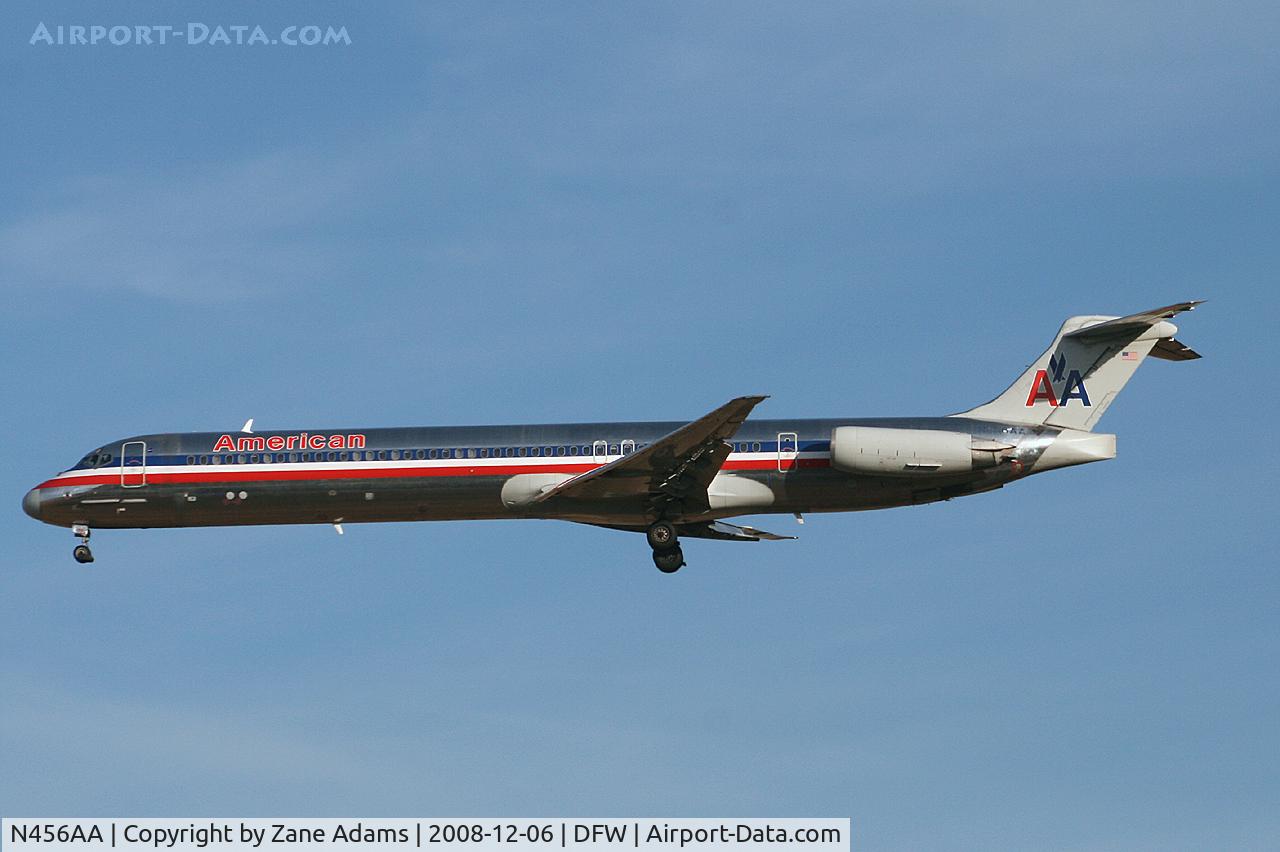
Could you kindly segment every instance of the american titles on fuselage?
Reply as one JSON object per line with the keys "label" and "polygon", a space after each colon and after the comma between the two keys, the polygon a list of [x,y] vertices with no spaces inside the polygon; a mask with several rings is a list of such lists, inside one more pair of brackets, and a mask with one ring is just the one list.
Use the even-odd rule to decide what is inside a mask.
{"label": "american titles on fuselage", "polygon": [[223,434],[214,442],[212,452],[247,452],[269,450],[273,451],[303,449],[363,449],[366,445],[366,436],[361,433],[335,434],[312,434],[304,432],[285,436],[236,435]]}

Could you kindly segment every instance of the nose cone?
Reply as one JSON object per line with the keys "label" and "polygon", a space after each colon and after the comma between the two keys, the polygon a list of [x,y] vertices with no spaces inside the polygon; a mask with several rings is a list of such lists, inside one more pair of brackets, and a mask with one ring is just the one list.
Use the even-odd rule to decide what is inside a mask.
{"label": "nose cone", "polygon": [[34,519],[40,520],[42,496],[39,489],[32,488],[24,497],[22,503],[24,512]]}

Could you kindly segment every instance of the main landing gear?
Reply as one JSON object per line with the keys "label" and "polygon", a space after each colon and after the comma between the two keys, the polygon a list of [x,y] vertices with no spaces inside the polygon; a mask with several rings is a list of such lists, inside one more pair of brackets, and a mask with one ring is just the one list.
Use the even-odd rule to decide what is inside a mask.
{"label": "main landing gear", "polygon": [[90,530],[88,526],[84,524],[73,524],[72,531],[75,536],[82,542],[73,549],[73,556],[78,563],[85,564],[92,563],[94,559],[92,552],[88,545],[90,534]]}
{"label": "main landing gear", "polygon": [[648,542],[653,550],[653,560],[656,567],[664,573],[674,573],[685,564],[683,554],[679,544],[677,532],[673,524],[664,520],[659,520],[649,527],[646,532]]}

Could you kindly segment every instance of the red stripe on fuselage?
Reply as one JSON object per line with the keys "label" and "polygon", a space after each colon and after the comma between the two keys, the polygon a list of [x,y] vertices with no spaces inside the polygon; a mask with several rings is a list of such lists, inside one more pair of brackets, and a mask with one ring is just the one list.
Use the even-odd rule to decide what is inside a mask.
{"label": "red stripe on fuselage", "polygon": [[[453,476],[508,476],[530,473],[584,473],[601,466],[591,463],[554,463],[534,465],[458,466],[374,468],[358,467],[302,470],[292,469],[286,464],[277,469],[261,470],[237,470],[235,466],[223,466],[217,470],[195,472],[165,473],[163,468],[148,469],[145,474],[147,484],[172,484],[177,483],[208,484],[259,481],[322,481],[346,479],[415,478]],[[35,487],[42,488],[120,484],[121,476],[118,467],[114,473],[80,477],[55,477]],[[721,468],[726,471],[743,470],[778,470],[777,459],[729,461]],[[792,465],[803,468],[829,467],[827,458],[799,458]],[[130,470],[127,476],[141,479],[142,470]]]}

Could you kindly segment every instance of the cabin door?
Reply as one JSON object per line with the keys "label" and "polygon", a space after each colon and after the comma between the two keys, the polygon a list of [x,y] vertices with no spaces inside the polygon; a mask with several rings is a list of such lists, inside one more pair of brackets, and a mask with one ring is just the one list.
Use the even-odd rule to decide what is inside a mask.
{"label": "cabin door", "polygon": [[778,469],[781,473],[795,469],[798,452],[798,436],[795,432],[778,433],[777,451],[778,457]]}
{"label": "cabin door", "polygon": [[127,442],[122,445],[121,452],[121,486],[126,487],[139,487],[146,484],[146,462],[147,448],[145,442]]}

